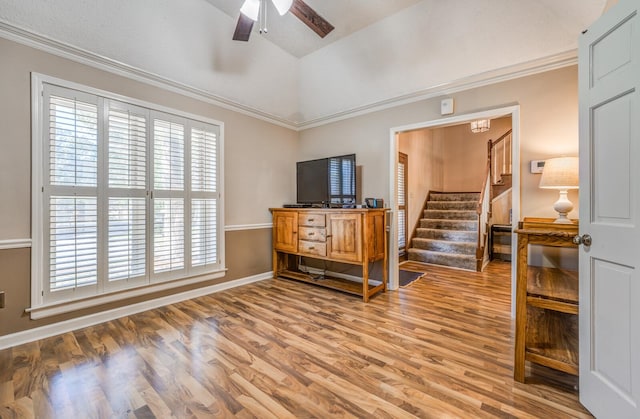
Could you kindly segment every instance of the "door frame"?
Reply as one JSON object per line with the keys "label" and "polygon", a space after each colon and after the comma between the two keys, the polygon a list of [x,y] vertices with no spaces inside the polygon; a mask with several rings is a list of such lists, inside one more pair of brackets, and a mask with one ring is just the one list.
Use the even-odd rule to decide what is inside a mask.
{"label": "door frame", "polygon": [[[520,195],[520,105],[494,108],[482,111],[469,113],[393,127],[390,129],[389,168],[389,205],[391,212],[391,220],[389,224],[389,249],[398,249],[398,234],[394,215],[398,213],[397,196],[397,158],[399,150],[398,145],[398,134],[405,131],[427,128],[435,128],[466,123],[478,119],[496,118],[510,115],[512,120],[512,170],[513,174],[512,199],[512,230],[516,228],[520,217],[521,200]],[[394,290],[399,288],[399,258],[397,252],[389,252],[389,289]],[[511,314],[515,317],[515,267],[517,263],[516,241],[512,239],[511,286],[512,291],[511,308]]]}

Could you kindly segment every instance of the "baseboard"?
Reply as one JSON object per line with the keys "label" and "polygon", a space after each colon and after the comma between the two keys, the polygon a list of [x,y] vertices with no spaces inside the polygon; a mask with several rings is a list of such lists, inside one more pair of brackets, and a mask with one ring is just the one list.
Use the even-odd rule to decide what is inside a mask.
{"label": "baseboard", "polygon": [[6,335],[0,337],[0,350],[61,334],[141,312],[191,299],[260,281],[273,278],[273,271],[259,274],[206,287],[196,289],[130,305],[48,325]]}

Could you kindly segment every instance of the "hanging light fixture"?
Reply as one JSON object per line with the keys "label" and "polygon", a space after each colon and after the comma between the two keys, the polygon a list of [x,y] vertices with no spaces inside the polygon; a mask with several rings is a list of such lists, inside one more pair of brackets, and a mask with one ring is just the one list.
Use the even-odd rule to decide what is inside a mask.
{"label": "hanging light fixture", "polygon": [[272,1],[276,8],[278,12],[281,16],[288,12],[291,7],[293,0],[272,0]]}
{"label": "hanging light fixture", "polygon": [[245,0],[240,10],[242,14],[254,21],[257,21],[259,13],[260,7],[260,0]]}
{"label": "hanging light fixture", "polygon": [[[262,0],[245,0],[240,10],[243,14],[254,21],[257,21],[259,17],[259,13],[261,9],[265,9],[266,5],[261,6]],[[287,13],[292,6],[293,0],[271,0],[278,12],[281,16]]]}
{"label": "hanging light fixture", "polygon": [[479,120],[473,121],[470,124],[471,131],[474,133],[479,133],[488,131],[490,128],[490,120],[488,119],[483,119]]}

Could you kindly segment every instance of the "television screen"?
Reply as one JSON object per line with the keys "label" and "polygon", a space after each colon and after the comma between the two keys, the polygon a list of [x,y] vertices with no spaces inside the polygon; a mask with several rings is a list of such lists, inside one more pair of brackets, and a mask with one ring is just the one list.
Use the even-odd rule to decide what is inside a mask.
{"label": "television screen", "polygon": [[302,204],[321,204],[325,206],[347,206],[356,204],[356,165],[355,154],[339,156],[301,162],[297,162],[297,203]]}

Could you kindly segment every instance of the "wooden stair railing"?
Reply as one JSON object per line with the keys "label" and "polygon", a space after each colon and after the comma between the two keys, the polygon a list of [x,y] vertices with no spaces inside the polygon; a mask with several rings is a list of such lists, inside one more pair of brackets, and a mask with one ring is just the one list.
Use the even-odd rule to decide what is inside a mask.
{"label": "wooden stair railing", "polygon": [[[477,271],[481,271],[483,267],[485,260],[488,260],[488,233],[491,216],[491,200],[495,197],[494,191],[495,185],[499,185],[503,183],[502,179],[504,175],[511,175],[512,169],[511,155],[512,139],[512,130],[510,129],[495,141],[489,139],[487,147],[487,161],[483,184],[477,206],[478,224],[478,230],[476,254],[477,266]],[[511,187],[510,183],[506,186]]]}
{"label": "wooden stair railing", "polygon": [[478,221],[476,255],[476,271],[481,272],[484,265],[485,257],[486,255],[488,260],[488,234],[491,206],[491,165],[490,158],[487,162],[483,184],[477,206],[476,211],[478,217]]}
{"label": "wooden stair railing", "polygon": [[503,181],[503,175],[512,175],[512,130],[510,129],[495,141],[491,140],[488,141],[488,158],[491,177],[490,181],[491,185],[500,185]]}

